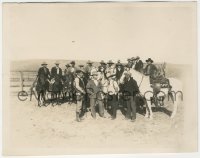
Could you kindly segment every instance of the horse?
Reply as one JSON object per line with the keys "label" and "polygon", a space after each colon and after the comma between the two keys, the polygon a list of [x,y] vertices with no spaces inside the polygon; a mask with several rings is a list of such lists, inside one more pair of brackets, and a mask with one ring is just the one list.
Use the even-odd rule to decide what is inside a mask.
{"label": "horse", "polygon": [[51,92],[51,98],[52,106],[54,106],[54,102],[56,102],[56,105],[60,105],[62,104],[58,101],[60,100],[61,94],[63,87],[62,79],[61,79],[57,76],[54,77],[56,78],[52,78],[50,82],[50,87],[49,91]]}
{"label": "horse", "polygon": [[47,106],[46,105],[46,96],[45,98],[46,94],[47,90],[48,90],[49,84],[48,79],[47,81],[44,75],[39,76],[41,77],[37,77],[37,81],[36,88],[37,96],[38,106],[41,107],[41,105]]}
{"label": "horse", "polygon": [[[155,106],[158,107],[166,107],[164,104],[164,100],[167,97],[172,100],[173,104],[173,109],[171,113],[170,118],[174,118],[177,112],[177,110],[180,100],[180,96],[176,96],[178,92],[182,93],[182,84],[178,79],[174,78],[168,78],[170,85],[165,87],[162,87],[160,83],[157,83],[153,85],[150,84],[150,80],[149,76],[145,76],[145,75],[139,72],[134,69],[131,69],[129,70],[133,78],[134,79],[135,79],[138,84],[140,92],[141,97],[144,99],[144,103],[146,106],[146,112],[145,117],[148,118],[152,119],[153,117],[152,106],[153,102]],[[120,80],[120,83],[123,83],[124,77],[125,77],[124,72]],[[157,91],[156,92],[156,93],[153,92]]]}

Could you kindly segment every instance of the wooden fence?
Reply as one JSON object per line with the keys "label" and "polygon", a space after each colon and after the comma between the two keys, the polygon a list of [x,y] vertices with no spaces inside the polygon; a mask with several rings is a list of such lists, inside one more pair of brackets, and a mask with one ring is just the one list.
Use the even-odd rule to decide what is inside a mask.
{"label": "wooden fence", "polygon": [[11,94],[17,94],[19,92],[24,90],[25,91],[29,94],[30,92],[30,88],[35,80],[37,75],[37,72],[35,71],[11,71],[10,78],[10,82]]}

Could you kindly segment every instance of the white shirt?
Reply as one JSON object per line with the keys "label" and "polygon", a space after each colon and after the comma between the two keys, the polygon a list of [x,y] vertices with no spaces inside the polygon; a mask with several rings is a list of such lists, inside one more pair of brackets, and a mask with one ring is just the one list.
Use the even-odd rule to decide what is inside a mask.
{"label": "white shirt", "polygon": [[112,80],[108,82],[108,94],[113,95],[118,93],[119,89],[119,87],[116,81]]}

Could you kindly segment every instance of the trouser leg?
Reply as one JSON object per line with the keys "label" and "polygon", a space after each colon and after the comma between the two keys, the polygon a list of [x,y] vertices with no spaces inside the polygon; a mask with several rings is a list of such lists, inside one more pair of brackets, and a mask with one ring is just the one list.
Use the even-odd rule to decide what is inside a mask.
{"label": "trouser leg", "polygon": [[99,109],[99,113],[102,118],[104,115],[104,109],[103,100],[97,100]]}
{"label": "trouser leg", "polygon": [[126,102],[127,107],[126,118],[129,119],[131,118],[131,103],[130,98],[127,98],[125,102]]}
{"label": "trouser leg", "polygon": [[91,113],[93,118],[96,118],[96,112],[95,107],[96,99],[94,98],[90,98],[90,105]]}
{"label": "trouser leg", "polygon": [[115,118],[116,118],[117,110],[118,106],[117,99],[116,97],[118,96],[114,95],[113,94],[112,107],[112,117]]}
{"label": "trouser leg", "polygon": [[132,120],[135,120],[136,118],[136,101],[135,97],[131,96],[130,99],[131,106],[132,116]]}

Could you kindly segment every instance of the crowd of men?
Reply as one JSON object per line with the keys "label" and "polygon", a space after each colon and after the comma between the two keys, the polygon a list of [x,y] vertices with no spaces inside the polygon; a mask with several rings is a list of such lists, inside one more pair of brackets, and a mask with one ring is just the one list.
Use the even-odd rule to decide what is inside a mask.
{"label": "crowd of men", "polygon": [[[65,82],[71,83],[71,98],[76,104],[76,119],[79,123],[81,121],[87,108],[89,108],[91,112],[91,115],[95,120],[97,111],[96,110],[98,106],[98,112],[100,117],[105,118],[105,111],[110,109],[111,119],[113,120],[117,118],[117,113],[118,105],[121,104],[127,108],[125,118],[134,121],[136,120],[136,97],[140,94],[139,88],[137,83],[131,75],[130,69],[133,69],[146,75],[149,75],[151,79],[157,70],[156,66],[153,64],[153,60],[149,57],[146,61],[147,64],[145,68],[143,63],[138,56],[128,59],[126,64],[122,64],[119,60],[116,64],[111,59],[107,63],[102,60],[98,67],[94,66],[93,62],[89,60],[86,66],[79,64],[77,68],[75,61],[71,61],[70,63],[66,64],[66,68],[64,71],[59,67],[60,63],[56,62],[54,67],[49,71],[45,62],[41,64],[42,66],[38,72],[38,78],[43,77],[45,81],[45,84],[49,84],[53,80],[59,83],[56,87],[58,91],[63,89],[62,85]],[[124,96],[124,91],[126,93]]]}

